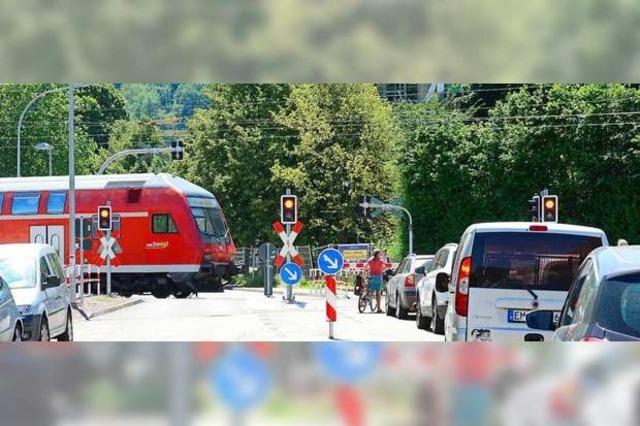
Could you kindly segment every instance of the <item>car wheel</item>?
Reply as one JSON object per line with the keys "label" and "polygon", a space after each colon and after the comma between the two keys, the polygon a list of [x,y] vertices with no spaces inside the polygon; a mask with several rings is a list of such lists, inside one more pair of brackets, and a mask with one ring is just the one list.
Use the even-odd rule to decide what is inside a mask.
{"label": "car wheel", "polygon": [[22,328],[20,324],[21,323],[17,323],[15,327],[12,339],[13,342],[21,342],[22,340]]}
{"label": "car wheel", "polygon": [[39,341],[43,342],[47,342],[50,341],[50,334],[48,325],[47,321],[45,317],[43,317],[41,321],[39,339]]}
{"label": "car wheel", "polygon": [[72,315],[70,311],[69,311],[67,315],[67,320],[65,332],[57,337],[58,342],[59,341],[63,341],[68,342],[73,341],[73,326]]}
{"label": "car wheel", "polygon": [[417,308],[416,309],[416,325],[418,329],[424,330],[428,329],[430,321],[431,320],[427,317],[423,316],[421,312],[420,301],[419,297],[418,299],[417,297],[416,304]]}
{"label": "car wheel", "polygon": [[435,296],[432,301],[432,325],[434,334],[443,335],[444,333],[444,318],[440,318],[438,314],[437,305],[437,301]]}
{"label": "car wheel", "polygon": [[386,307],[385,312],[387,316],[392,316],[394,313],[394,311],[391,306],[390,302],[390,298],[388,294],[387,294],[385,298],[385,303]]}
{"label": "car wheel", "polygon": [[402,305],[399,293],[396,294],[395,305],[396,303],[395,310],[395,315],[397,319],[406,319],[408,315],[407,316],[408,312],[407,309],[403,308]]}

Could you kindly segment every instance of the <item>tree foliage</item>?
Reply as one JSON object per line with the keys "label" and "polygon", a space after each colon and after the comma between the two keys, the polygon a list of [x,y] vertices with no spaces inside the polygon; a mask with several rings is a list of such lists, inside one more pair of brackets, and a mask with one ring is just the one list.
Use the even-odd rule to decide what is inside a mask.
{"label": "tree foliage", "polygon": [[414,214],[416,225],[416,247],[418,252],[432,252],[447,242],[457,241],[467,225],[480,221],[528,220],[526,199],[545,187],[560,197],[560,221],[602,227],[611,239],[624,238],[636,241],[640,236],[640,219],[636,213],[640,207],[640,196],[633,190],[640,182],[639,138],[640,94],[636,88],[619,85],[548,85],[534,89],[523,89],[511,94],[490,111],[488,119],[475,119],[448,104],[435,103],[400,106],[398,118],[406,134],[402,160],[400,164],[403,197]]}
{"label": "tree foliage", "polygon": [[369,193],[385,197],[392,193],[393,186],[394,122],[391,109],[379,99],[373,85],[214,85],[205,90],[211,102],[210,109],[198,111],[189,122],[187,144],[188,154],[182,167],[189,179],[212,190],[221,200],[235,236],[241,244],[253,244],[256,239],[274,239],[270,223],[278,217],[280,193],[288,186],[300,197],[299,215],[307,227],[299,238],[300,242],[324,243],[389,236],[389,223],[361,224],[355,214],[357,195]]}

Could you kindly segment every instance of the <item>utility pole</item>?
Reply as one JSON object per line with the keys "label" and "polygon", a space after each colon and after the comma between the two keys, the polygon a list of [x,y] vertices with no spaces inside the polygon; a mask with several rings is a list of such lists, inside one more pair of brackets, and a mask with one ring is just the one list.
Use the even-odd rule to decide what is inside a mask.
{"label": "utility pole", "polygon": [[76,247],[75,224],[76,206],[75,201],[75,123],[74,119],[75,113],[75,87],[73,83],[70,83],[68,89],[68,113],[69,149],[68,147],[69,155],[68,165],[69,171],[69,268],[71,272],[71,298],[72,302],[76,302],[76,273],[75,269],[76,265]]}

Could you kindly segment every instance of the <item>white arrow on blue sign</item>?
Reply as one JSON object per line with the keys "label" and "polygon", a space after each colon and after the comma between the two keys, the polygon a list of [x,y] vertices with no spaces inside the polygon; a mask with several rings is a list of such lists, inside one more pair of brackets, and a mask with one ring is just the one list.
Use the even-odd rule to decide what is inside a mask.
{"label": "white arrow on blue sign", "polygon": [[324,274],[329,275],[334,275],[338,273],[343,267],[344,263],[344,259],[342,255],[338,250],[331,248],[322,251],[318,258],[318,267]]}
{"label": "white arrow on blue sign", "polygon": [[281,280],[285,285],[292,286],[297,284],[301,280],[303,273],[302,268],[295,263],[290,262],[283,265],[279,271],[279,275]]}

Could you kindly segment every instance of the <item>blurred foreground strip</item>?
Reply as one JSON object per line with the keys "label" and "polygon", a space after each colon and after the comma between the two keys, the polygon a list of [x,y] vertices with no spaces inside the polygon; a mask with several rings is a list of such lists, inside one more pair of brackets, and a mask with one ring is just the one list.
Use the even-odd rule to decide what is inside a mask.
{"label": "blurred foreground strip", "polygon": [[0,402],[3,424],[74,425],[178,425],[244,424],[249,425],[539,425],[568,424],[601,425],[632,425],[638,423],[636,403],[640,390],[640,349],[632,345],[558,345],[554,344],[507,346],[487,344],[381,344],[336,342],[332,343],[172,344],[139,343],[135,344],[6,345],[0,348],[1,394]]}

